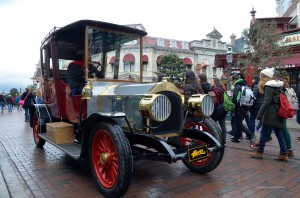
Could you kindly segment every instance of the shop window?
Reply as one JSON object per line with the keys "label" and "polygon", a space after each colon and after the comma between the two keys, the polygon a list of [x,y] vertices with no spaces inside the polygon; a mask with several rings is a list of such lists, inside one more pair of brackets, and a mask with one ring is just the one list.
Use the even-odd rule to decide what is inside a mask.
{"label": "shop window", "polygon": [[143,63],[143,71],[147,71],[147,66],[148,64],[147,63]]}
{"label": "shop window", "polygon": [[135,68],[134,62],[124,62],[124,72],[130,72],[128,71],[133,72],[134,72],[134,68]]}
{"label": "shop window", "polygon": [[188,44],[189,43],[185,41],[183,42],[182,43],[182,49],[189,49]]}
{"label": "shop window", "polygon": [[113,62],[111,65],[111,72],[114,73],[115,64]]}
{"label": "shop window", "polygon": [[157,40],[157,45],[160,46],[164,47],[164,40],[160,38]]}
{"label": "shop window", "polygon": [[171,40],[170,43],[170,47],[173,48],[177,48],[177,42],[175,40]]}

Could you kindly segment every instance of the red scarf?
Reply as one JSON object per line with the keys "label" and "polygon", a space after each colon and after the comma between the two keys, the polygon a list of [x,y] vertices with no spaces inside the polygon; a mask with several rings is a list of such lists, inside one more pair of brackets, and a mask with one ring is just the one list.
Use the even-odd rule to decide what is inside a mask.
{"label": "red scarf", "polygon": [[83,67],[84,63],[84,61],[74,61],[70,63],[73,64],[74,64],[80,67]]}

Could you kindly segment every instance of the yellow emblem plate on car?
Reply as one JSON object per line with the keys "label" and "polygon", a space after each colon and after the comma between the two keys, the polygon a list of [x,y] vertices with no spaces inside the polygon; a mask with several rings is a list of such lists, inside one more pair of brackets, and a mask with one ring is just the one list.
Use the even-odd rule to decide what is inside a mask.
{"label": "yellow emblem plate on car", "polygon": [[189,148],[188,151],[188,156],[189,162],[195,161],[205,158],[207,158],[208,154],[208,147],[207,145],[203,145],[201,146],[196,147],[192,148]]}

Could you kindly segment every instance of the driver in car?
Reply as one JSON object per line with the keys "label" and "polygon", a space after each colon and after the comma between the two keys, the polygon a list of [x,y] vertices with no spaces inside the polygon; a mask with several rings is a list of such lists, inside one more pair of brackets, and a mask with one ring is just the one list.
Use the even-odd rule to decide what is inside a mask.
{"label": "driver in car", "polygon": [[[69,85],[71,89],[70,96],[79,95],[81,95],[82,90],[85,84],[85,79],[84,54],[84,50],[78,50],[75,57],[74,61],[73,61],[68,65],[67,72],[67,84]],[[90,63],[88,67],[88,77],[91,78],[101,78],[101,74],[102,66],[100,62],[94,61],[90,61]]]}
{"label": "driver in car", "polygon": [[71,96],[77,95],[81,95],[82,90],[85,84],[84,71],[84,52],[81,48],[81,50],[78,50],[74,59],[74,61],[73,61],[68,65],[66,79],[67,77],[67,83],[70,87],[71,90],[70,95]]}

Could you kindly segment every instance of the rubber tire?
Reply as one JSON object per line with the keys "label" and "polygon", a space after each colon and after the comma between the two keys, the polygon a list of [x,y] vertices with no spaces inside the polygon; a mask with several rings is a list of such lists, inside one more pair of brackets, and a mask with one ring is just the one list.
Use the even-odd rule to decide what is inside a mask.
{"label": "rubber tire", "polygon": [[38,136],[39,132],[38,117],[38,113],[36,112],[34,113],[33,122],[33,135],[34,141],[36,145],[36,147],[41,148],[43,147],[46,141]]}
{"label": "rubber tire", "polygon": [[[100,122],[96,124],[92,130],[91,135],[89,141],[89,158],[92,175],[96,182],[99,189],[104,196],[109,197],[120,197],[126,193],[131,183],[132,176],[133,170],[133,162],[131,150],[129,142],[125,134],[119,125],[114,121],[108,121],[106,122]],[[104,149],[106,151],[101,153],[108,153],[115,157],[108,160],[109,161],[105,166],[101,164],[100,157],[100,152]]]}
{"label": "rubber tire", "polygon": [[[224,154],[224,149],[220,149],[222,150],[218,152],[213,151],[204,163],[193,162],[189,162],[187,158],[182,159],[182,160],[186,167],[193,171],[201,174],[205,174],[210,172],[216,168],[219,165],[223,158]],[[208,132],[213,136],[220,142],[221,140],[221,131],[217,124],[210,118],[205,118],[201,124],[208,128]],[[195,119],[189,118],[188,117],[185,123],[185,126],[193,124],[194,120],[196,121],[200,121],[199,117]]]}

